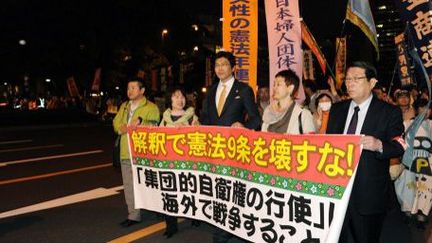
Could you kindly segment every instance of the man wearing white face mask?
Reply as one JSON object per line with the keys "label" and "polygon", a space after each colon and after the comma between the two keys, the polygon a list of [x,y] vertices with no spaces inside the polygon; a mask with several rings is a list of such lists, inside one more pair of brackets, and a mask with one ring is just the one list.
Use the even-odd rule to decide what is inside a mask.
{"label": "man wearing white face mask", "polygon": [[334,99],[330,92],[322,91],[317,96],[315,100],[315,104],[316,110],[313,115],[314,117],[314,122],[316,129],[318,133],[323,134],[326,132],[328,118],[329,116],[329,112]]}

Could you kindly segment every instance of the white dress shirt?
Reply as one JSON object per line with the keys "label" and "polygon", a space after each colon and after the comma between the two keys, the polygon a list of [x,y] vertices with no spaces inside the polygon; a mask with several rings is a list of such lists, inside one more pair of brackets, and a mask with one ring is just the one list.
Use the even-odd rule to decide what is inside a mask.
{"label": "white dress shirt", "polygon": [[226,86],[225,88],[225,92],[226,98],[230,92],[231,89],[233,85],[235,78],[234,80],[234,76],[231,77],[231,78],[224,83],[223,84],[220,80],[216,91],[215,104],[217,105],[224,85]]}
{"label": "white dress shirt", "polygon": [[373,97],[372,93],[368,98],[367,100],[360,104],[356,104],[353,100],[351,101],[350,106],[348,112],[346,123],[345,122],[344,134],[346,134],[353,115],[354,113],[354,108],[358,105],[360,109],[358,113],[358,120],[355,134],[358,135],[361,133],[362,127],[364,123],[367,112]]}

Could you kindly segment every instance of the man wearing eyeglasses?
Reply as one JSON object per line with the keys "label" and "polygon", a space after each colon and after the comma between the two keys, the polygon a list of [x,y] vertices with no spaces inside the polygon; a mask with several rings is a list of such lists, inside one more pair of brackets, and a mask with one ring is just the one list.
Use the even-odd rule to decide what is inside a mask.
{"label": "man wearing eyeglasses", "polygon": [[349,95],[351,99],[332,105],[329,116],[327,134],[351,134],[362,135],[361,142],[363,149],[357,168],[357,172],[347,210],[346,215],[339,242],[352,242],[348,240],[350,234],[356,243],[379,242],[380,235],[386,211],[391,182],[389,174],[389,159],[403,155],[405,144],[402,137],[404,129],[401,111],[396,107],[380,100],[372,94],[372,90],[378,81],[375,68],[364,62],[354,62],[347,70],[345,84]]}

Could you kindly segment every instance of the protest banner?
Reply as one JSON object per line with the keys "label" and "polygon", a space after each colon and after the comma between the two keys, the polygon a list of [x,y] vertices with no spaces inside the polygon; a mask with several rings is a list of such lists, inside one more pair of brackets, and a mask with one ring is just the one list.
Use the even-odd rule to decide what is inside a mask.
{"label": "protest banner", "polygon": [[303,52],[301,47],[302,41],[302,32],[300,15],[299,2],[297,1],[264,1],[267,29],[269,60],[269,81],[270,93],[273,93],[274,81],[275,75],[280,71],[290,69],[294,71],[300,79],[299,88],[296,97],[296,103],[302,104],[306,97],[304,91],[302,80],[302,64]]}
{"label": "protest banner", "polygon": [[257,89],[257,77],[258,47],[258,0],[242,1],[236,1],[224,0],[222,5],[223,19],[223,49],[230,52],[236,57],[236,63],[235,76],[237,80],[247,83],[255,92]]}
{"label": "protest banner", "polygon": [[238,236],[253,242],[318,242],[337,242],[343,221],[355,171],[361,152],[359,141],[361,136],[351,135],[291,135],[261,132],[238,128],[199,126],[174,128],[156,127],[139,127],[135,130],[128,129],[128,134],[134,181],[135,207],[155,211],[174,216],[203,220]]}

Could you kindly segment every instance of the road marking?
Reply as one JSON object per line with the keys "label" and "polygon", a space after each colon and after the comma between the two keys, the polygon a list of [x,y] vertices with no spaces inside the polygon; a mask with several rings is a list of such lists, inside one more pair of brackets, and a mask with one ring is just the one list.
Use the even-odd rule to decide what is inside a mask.
{"label": "road marking", "polygon": [[26,143],[34,141],[30,139],[25,139],[27,140],[16,140],[6,141],[0,142],[0,145],[13,144],[22,143]]}
{"label": "road marking", "polygon": [[37,146],[21,148],[10,149],[6,149],[0,150],[0,153],[12,152],[23,151],[30,150],[34,150],[50,148],[62,147],[65,145],[61,144],[55,144],[53,145]]}
{"label": "road marking", "polygon": [[108,167],[112,166],[112,163],[108,163],[106,164],[102,164],[94,166],[86,167],[75,169],[62,171],[45,174],[34,176],[25,177],[13,179],[8,180],[0,181],[0,185],[12,184],[15,183],[33,180],[46,178],[51,177],[68,174],[91,170]]}
{"label": "road marking", "polygon": [[31,162],[43,160],[47,160],[61,158],[71,157],[85,155],[98,153],[102,153],[104,151],[102,150],[92,150],[94,151],[90,151],[75,153],[65,154],[50,156],[33,158],[29,159],[16,160],[12,161],[8,161],[0,163],[0,167],[14,164],[26,163]]}
{"label": "road marking", "polygon": [[98,188],[80,193],[67,196],[28,206],[0,213],[0,218],[5,218],[24,214],[43,210],[58,207],[77,203],[100,198],[114,195],[119,194],[123,187],[124,186],[118,186],[111,188]]}
{"label": "road marking", "polygon": [[[165,222],[161,222],[154,224],[140,230],[131,233],[112,240],[107,243],[120,243],[131,242],[148,236],[158,232],[166,228],[166,226]],[[180,223],[184,221],[186,219],[178,219],[178,223]]]}

